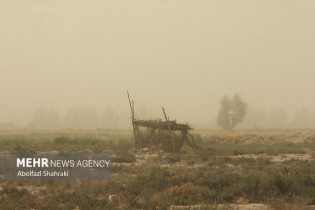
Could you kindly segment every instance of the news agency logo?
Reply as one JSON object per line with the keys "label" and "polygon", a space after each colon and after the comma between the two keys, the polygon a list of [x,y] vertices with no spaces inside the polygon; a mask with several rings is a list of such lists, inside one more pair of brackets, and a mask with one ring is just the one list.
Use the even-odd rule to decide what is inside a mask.
{"label": "news agency logo", "polygon": [[25,167],[29,168],[34,167],[49,167],[48,164],[48,158],[17,158],[16,164],[17,162],[17,167]]}
{"label": "news agency logo", "polygon": [[48,158],[17,158],[17,162],[16,160],[17,167],[23,167],[30,168],[37,167],[41,168],[46,167],[84,167],[82,168],[89,167],[109,167],[110,163],[110,160],[103,160],[105,159],[99,160],[76,160],[78,161],[72,160],[50,160],[49,162]]}
{"label": "news agency logo", "polygon": [[106,153],[72,153],[60,152],[56,153],[42,152],[38,152],[37,154],[20,156],[16,154],[0,154],[0,160],[2,164],[0,164],[0,180],[23,180],[61,179],[69,179],[92,180],[96,179],[99,180],[110,179],[112,166],[111,159],[111,155]]}

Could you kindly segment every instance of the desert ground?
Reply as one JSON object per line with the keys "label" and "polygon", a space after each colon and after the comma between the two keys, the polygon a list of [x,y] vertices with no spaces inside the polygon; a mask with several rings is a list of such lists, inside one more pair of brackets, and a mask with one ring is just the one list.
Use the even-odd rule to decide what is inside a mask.
{"label": "desert ground", "polygon": [[268,209],[315,209],[315,130],[261,130],[229,131],[197,130],[192,132],[196,144],[200,149],[192,149],[185,143],[179,153],[173,153],[165,152],[162,148],[154,149],[150,148],[134,149],[134,138],[131,130],[111,131],[98,130],[94,131],[66,131],[23,131],[17,132],[1,131],[0,136],[0,155],[9,152],[21,153],[25,152],[42,153],[48,153],[66,151],[87,152],[107,152],[112,154],[112,175],[110,180],[87,181],[77,180],[21,181],[0,180],[0,210],[22,209],[33,210],[49,209],[53,210],[126,209],[134,210],[139,209],[233,209],[245,210]]}

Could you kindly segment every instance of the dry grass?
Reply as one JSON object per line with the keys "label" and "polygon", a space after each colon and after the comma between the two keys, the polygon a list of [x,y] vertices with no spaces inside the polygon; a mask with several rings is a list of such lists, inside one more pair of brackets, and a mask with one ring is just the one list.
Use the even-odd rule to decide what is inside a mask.
{"label": "dry grass", "polygon": [[[267,204],[276,209],[302,209],[305,205],[315,205],[315,167],[314,156],[315,140],[310,139],[299,143],[294,143],[282,138],[296,139],[311,135],[309,131],[259,131],[264,133],[236,132],[235,134],[206,131],[206,132],[195,133],[196,144],[204,148],[203,150],[193,151],[190,147],[186,147],[178,154],[146,150],[127,152],[133,145],[132,134],[115,132],[77,133],[0,134],[0,140],[1,150],[13,151],[18,149],[25,150],[47,151],[52,150],[110,150],[115,154],[112,180],[82,182],[78,181],[4,182],[0,183],[0,209],[76,209],[168,209],[172,205],[189,205],[208,204],[214,206],[218,204],[242,204],[260,203]],[[118,201],[114,203],[108,200],[108,195],[116,195]],[[269,140],[256,142],[258,136],[268,136]],[[245,137],[254,139],[243,141],[234,141]],[[293,158],[308,155],[308,159]],[[281,158],[282,161],[273,161],[273,157]]]}

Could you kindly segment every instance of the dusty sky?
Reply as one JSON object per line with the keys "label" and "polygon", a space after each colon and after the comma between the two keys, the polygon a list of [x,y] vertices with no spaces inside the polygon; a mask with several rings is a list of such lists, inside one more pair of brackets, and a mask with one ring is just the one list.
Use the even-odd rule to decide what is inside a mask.
{"label": "dusty sky", "polygon": [[290,113],[303,106],[315,112],[315,0],[241,0],[237,1],[229,0],[117,0],[113,1],[93,0],[89,1],[83,0],[0,0],[0,122],[11,121],[24,124],[29,121],[35,109],[42,107],[52,108],[62,112],[71,107],[92,106],[101,114],[108,105],[122,113],[130,112],[125,91],[129,90],[137,106],[145,106],[151,112],[162,118],[161,105],[165,107],[171,118],[194,123],[209,121],[216,117],[220,98],[225,94],[239,93],[250,107],[269,109],[284,108]]}

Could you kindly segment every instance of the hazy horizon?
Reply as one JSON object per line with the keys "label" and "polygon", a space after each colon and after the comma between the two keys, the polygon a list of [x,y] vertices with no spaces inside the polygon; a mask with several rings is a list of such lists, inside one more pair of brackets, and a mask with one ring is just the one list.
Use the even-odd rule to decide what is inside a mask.
{"label": "hazy horizon", "polygon": [[[41,0],[22,1],[18,0],[0,0],[0,94],[2,98],[0,108],[0,123],[11,122],[24,127],[34,119],[34,114],[39,110],[53,110],[63,118],[69,110],[87,108],[94,109],[98,118],[106,117],[109,109],[118,115],[123,124],[130,124],[129,120],[130,111],[126,91],[129,91],[140,116],[163,117],[161,107],[164,106],[169,117],[178,121],[199,125],[209,124],[215,120],[219,107],[219,101],[225,95],[240,94],[251,110],[262,118],[266,113],[271,114],[283,110],[288,114],[288,121],[292,121],[299,110],[306,110],[315,129],[315,24],[315,1],[308,0],[276,1],[269,0],[263,1],[242,0],[238,1],[202,1],[177,0],[171,1],[149,1],[145,0],[133,1],[122,0],[105,2],[100,0],[87,1],[79,0],[67,0],[63,1]],[[256,125],[248,123],[249,128]]]}

